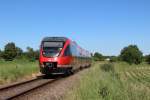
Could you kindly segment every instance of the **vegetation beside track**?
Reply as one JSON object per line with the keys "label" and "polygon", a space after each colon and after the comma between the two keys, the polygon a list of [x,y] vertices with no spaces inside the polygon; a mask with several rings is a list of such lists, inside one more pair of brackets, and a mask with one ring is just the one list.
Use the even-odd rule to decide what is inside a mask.
{"label": "vegetation beside track", "polygon": [[32,62],[31,62],[27,60],[20,60],[8,61],[4,61],[0,60],[0,84],[9,83],[17,80],[22,78],[26,76],[30,76],[34,73],[37,73],[39,71],[38,68],[38,61]]}
{"label": "vegetation beside track", "polygon": [[[144,63],[137,65],[130,65],[126,63],[122,62],[118,62],[109,64],[108,63],[104,65],[104,61],[103,63],[97,63],[89,69],[89,71],[82,76],[81,75],[81,79],[79,83],[77,83],[77,86],[67,93],[65,97],[65,100],[150,100],[150,65]],[[108,68],[105,69],[104,66]]]}

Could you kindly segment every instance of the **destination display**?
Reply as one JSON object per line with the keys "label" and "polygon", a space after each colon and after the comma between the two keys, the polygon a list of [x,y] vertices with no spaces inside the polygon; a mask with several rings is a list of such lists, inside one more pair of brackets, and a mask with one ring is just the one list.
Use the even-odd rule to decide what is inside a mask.
{"label": "destination display", "polygon": [[45,47],[63,47],[63,42],[44,42],[43,45]]}

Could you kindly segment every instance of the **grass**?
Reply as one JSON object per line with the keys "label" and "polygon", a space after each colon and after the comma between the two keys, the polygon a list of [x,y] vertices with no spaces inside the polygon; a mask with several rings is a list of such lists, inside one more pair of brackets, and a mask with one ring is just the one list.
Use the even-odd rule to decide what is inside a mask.
{"label": "grass", "polygon": [[24,60],[16,60],[12,61],[6,61],[8,62],[4,61],[0,61],[0,84],[8,83],[13,82],[28,75],[32,75],[33,73],[37,73],[38,71],[38,64],[37,60],[36,62],[31,62]]}
{"label": "grass", "polygon": [[65,100],[150,100],[150,66],[144,63],[143,63],[139,65],[128,65],[127,63],[121,62],[117,62],[119,63],[113,63],[113,65],[112,64],[110,65],[108,64],[106,65],[112,66],[114,67],[114,70],[110,71],[103,70],[102,66],[104,66],[104,64],[102,63],[97,63],[90,68],[88,72],[87,72],[82,76],[80,81],[75,88],[74,88],[65,96]]}

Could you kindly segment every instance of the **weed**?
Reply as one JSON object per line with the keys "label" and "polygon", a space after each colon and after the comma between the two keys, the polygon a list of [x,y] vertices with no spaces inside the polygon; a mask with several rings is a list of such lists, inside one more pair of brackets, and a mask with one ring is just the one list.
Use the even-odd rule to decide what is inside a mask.
{"label": "weed", "polygon": [[101,96],[102,98],[106,98],[109,94],[109,91],[107,87],[106,86],[104,87],[100,87],[99,92],[98,90],[99,96]]}
{"label": "weed", "polygon": [[108,63],[106,64],[100,65],[101,70],[107,72],[111,72],[109,71],[114,72],[114,65],[112,63]]}

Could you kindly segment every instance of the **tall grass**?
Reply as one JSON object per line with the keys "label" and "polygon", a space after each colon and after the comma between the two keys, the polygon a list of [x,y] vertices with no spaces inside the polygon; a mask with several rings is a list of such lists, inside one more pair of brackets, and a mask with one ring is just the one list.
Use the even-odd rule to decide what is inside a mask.
{"label": "tall grass", "polygon": [[23,77],[27,75],[31,75],[33,73],[37,73],[38,71],[38,64],[37,60],[36,62],[30,62],[26,60],[16,60],[14,61],[6,61],[8,62],[4,61],[0,61],[0,84],[3,84],[9,82],[16,81],[18,79]]}
{"label": "tall grass", "polygon": [[[114,63],[114,70],[110,71],[109,71],[106,69],[112,69],[113,67],[111,68],[112,64],[100,64],[98,63],[89,69],[89,71],[82,76],[80,81],[75,88],[74,88],[65,96],[65,100],[150,100],[150,86],[144,83],[144,84],[137,80],[143,80],[138,77],[140,79],[135,79],[132,77],[133,81],[128,78],[130,77],[125,75],[126,72],[131,71],[140,67],[147,67],[148,65],[143,64],[138,66],[134,65],[131,66],[125,63],[121,63],[123,62],[119,63]],[[106,68],[103,69],[104,66],[108,68],[104,69]],[[146,73],[144,70],[143,73]],[[146,77],[148,77],[150,78],[149,76]],[[146,82],[148,82],[147,80]],[[145,80],[144,81],[145,83]]]}

